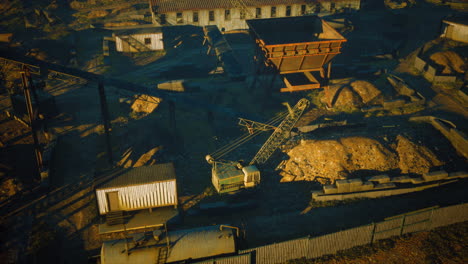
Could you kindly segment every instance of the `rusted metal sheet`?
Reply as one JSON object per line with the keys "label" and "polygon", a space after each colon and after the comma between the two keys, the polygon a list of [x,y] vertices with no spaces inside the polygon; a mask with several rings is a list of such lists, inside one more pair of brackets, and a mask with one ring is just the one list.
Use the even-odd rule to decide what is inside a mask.
{"label": "rusted metal sheet", "polygon": [[[316,16],[303,16],[301,17],[294,17],[270,19],[262,19],[248,20],[247,22],[258,47],[258,57],[263,58],[266,65],[271,65],[276,68],[279,74],[283,74],[283,78],[287,87],[280,91],[296,91],[320,88],[323,81],[322,79],[329,78],[330,72],[330,63],[335,56],[341,53],[341,47],[342,43],[347,42],[345,38],[323,20]],[[303,73],[310,83],[297,85],[285,74],[291,74],[294,73]],[[328,77],[325,76],[325,70],[324,66],[328,64]],[[314,76],[312,72],[319,72],[321,76]]]}
{"label": "rusted metal sheet", "polygon": [[121,210],[127,211],[166,206],[177,205],[178,202],[175,171],[172,163],[146,166],[124,170],[112,179],[96,189],[96,195],[100,214],[105,214],[109,212],[109,203],[107,193],[117,192],[118,202]]}

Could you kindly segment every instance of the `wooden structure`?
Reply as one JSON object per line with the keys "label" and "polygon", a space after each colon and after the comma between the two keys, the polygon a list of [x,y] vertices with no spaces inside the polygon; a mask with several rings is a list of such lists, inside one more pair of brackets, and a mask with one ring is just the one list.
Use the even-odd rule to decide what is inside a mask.
{"label": "wooden structure", "polygon": [[[341,49],[342,43],[347,42],[345,38],[323,20],[316,16],[304,16],[300,17],[269,19],[260,19],[247,21],[257,45],[256,58],[258,62],[258,67],[272,67],[282,76],[286,87],[281,89],[281,92],[291,92],[321,88],[325,87],[330,76],[331,72],[331,62],[334,57],[341,53]],[[256,70],[258,73],[263,71]],[[296,73],[303,73],[299,75]]]}
{"label": "wooden structure", "polygon": [[144,52],[151,51],[164,50],[163,33],[160,27],[147,27],[145,28],[140,28],[124,30],[119,30],[114,33],[116,45],[116,50],[119,52]]}
{"label": "wooden structure", "polygon": [[463,15],[465,16],[454,16],[447,18],[442,21],[442,32],[441,37],[442,37],[456,41],[461,42],[468,43],[468,15]]}
{"label": "wooden structure", "polygon": [[151,209],[157,207],[172,206],[176,207],[178,203],[175,170],[172,163],[160,164],[127,169],[124,169],[115,177],[96,189],[96,194],[99,211],[101,215],[118,212],[147,209]]}

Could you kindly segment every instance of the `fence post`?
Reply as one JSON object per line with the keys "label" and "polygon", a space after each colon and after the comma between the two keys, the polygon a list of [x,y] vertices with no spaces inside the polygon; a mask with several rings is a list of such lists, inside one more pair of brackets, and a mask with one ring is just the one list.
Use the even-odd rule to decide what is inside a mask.
{"label": "fence post", "polygon": [[403,231],[405,224],[406,215],[403,215],[400,229],[400,237],[403,233]]}
{"label": "fence post", "polygon": [[374,240],[374,238],[376,227],[376,223],[372,223],[373,225],[372,233],[371,234],[370,245],[372,245]]}

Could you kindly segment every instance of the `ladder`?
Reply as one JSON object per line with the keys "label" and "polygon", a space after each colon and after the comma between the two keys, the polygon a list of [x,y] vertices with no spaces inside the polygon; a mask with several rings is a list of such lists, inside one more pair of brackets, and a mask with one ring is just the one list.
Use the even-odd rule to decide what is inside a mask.
{"label": "ladder", "polygon": [[165,264],[167,260],[168,254],[168,247],[166,246],[162,246],[164,247],[160,247],[158,253],[158,257],[156,261],[156,264]]}
{"label": "ladder", "polygon": [[107,225],[111,226],[112,225],[124,224],[125,217],[124,216],[124,211],[113,211],[106,214],[106,221]]}
{"label": "ladder", "polygon": [[122,37],[121,39],[126,42],[131,46],[136,49],[136,50],[140,52],[151,51],[151,49],[142,43],[131,36],[124,36],[126,37]]}
{"label": "ladder", "polygon": [[289,137],[289,133],[301,116],[310,103],[308,100],[303,98],[291,109],[288,115],[274,131],[249,164],[249,165],[258,164],[264,164],[279,146]]}
{"label": "ladder", "polygon": [[159,247],[158,256],[156,260],[156,264],[165,264],[167,260],[169,252],[170,246],[169,234],[168,233],[167,226],[168,225],[164,224],[164,229],[166,240],[166,245]]}

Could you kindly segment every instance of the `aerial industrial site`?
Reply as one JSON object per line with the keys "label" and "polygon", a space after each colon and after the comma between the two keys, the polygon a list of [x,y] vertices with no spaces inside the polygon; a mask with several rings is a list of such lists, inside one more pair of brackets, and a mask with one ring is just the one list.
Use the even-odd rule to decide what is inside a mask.
{"label": "aerial industrial site", "polygon": [[0,263],[99,263],[103,264],[164,263],[320,263],[333,264],[356,263],[468,263],[468,135],[468,1],[461,0],[261,0],[0,0]]}

